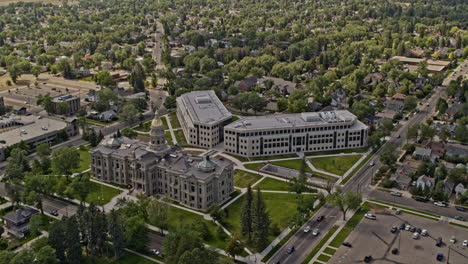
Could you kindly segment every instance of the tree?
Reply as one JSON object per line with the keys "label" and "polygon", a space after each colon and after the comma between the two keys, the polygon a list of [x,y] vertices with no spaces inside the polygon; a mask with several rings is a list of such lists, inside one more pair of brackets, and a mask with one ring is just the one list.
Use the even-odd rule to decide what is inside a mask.
{"label": "tree", "polygon": [[140,63],[136,63],[133,68],[131,74],[129,78],[129,81],[133,88],[134,88],[135,92],[141,92],[145,90],[145,84],[146,76],[143,68]]}
{"label": "tree", "polygon": [[445,112],[448,108],[448,104],[443,98],[439,98],[436,105],[436,109],[439,113],[439,115],[441,115],[445,113]]}
{"label": "tree", "polygon": [[243,246],[241,242],[235,237],[237,236],[232,236],[228,239],[226,247],[226,253],[227,253],[233,258],[235,258],[236,255],[240,255],[243,251]]}
{"label": "tree", "polygon": [[414,109],[416,107],[417,103],[417,98],[414,96],[407,96],[404,102],[404,107],[405,109],[410,111]]}
{"label": "tree", "polygon": [[36,65],[31,68],[31,72],[36,78],[37,79],[40,74],[42,70],[41,66],[37,65]]}
{"label": "tree", "polygon": [[82,254],[82,250],[80,242],[80,235],[77,221],[76,216],[73,216],[65,220],[66,224],[65,229],[65,239],[64,243],[66,248],[65,252],[66,252],[67,263],[72,264],[77,264],[81,263]]}
{"label": "tree", "polygon": [[133,104],[126,104],[122,109],[120,113],[119,114],[119,119],[128,124],[132,124],[136,123],[139,119],[139,112],[135,107]]}
{"label": "tree", "polygon": [[298,177],[297,178],[295,177],[290,180],[289,185],[289,189],[291,192],[295,192],[299,194],[307,190],[307,182],[306,169],[307,165],[305,159],[306,158],[302,159]]}
{"label": "tree", "polygon": [[79,199],[81,204],[85,205],[84,204],[89,193],[90,193],[91,189],[90,179],[89,175],[82,175],[82,176],[74,178],[65,191],[65,192],[68,196],[72,198],[74,197]]}
{"label": "tree", "polygon": [[255,246],[258,251],[263,250],[268,244],[269,229],[270,223],[270,219],[264,203],[260,189],[257,187],[256,197],[253,204],[252,217],[253,241]]}
{"label": "tree", "polygon": [[146,226],[144,221],[141,217],[137,216],[133,216],[125,220],[124,225],[124,235],[127,246],[135,250],[140,251],[145,249],[148,240],[147,235],[147,231]]}
{"label": "tree", "polygon": [[111,74],[107,71],[101,71],[97,73],[95,77],[96,83],[100,85],[102,87],[100,88],[106,87],[110,87],[115,85],[115,82]]}
{"label": "tree", "polygon": [[52,153],[51,164],[52,169],[56,175],[64,175],[68,178],[72,173],[74,169],[78,169],[80,162],[80,156],[78,152],[75,148],[71,147],[62,147],[57,149]]}
{"label": "tree", "polygon": [[49,238],[48,238],[50,246],[55,249],[55,253],[57,257],[61,263],[65,263],[66,259],[65,253],[66,249],[66,246],[64,242],[66,238],[65,231],[65,222],[63,221],[55,221],[51,226],[49,230]]}
{"label": "tree", "polygon": [[251,187],[250,184],[247,188],[247,191],[242,205],[241,214],[240,221],[241,219],[241,234],[245,236],[247,236],[247,241],[251,241],[251,235],[253,230],[252,223],[253,218],[252,217],[252,208],[253,196]]}
{"label": "tree", "polygon": [[44,220],[43,216],[38,214],[36,214],[30,218],[29,225],[29,229],[32,235],[37,236],[40,234],[41,230],[46,230],[46,226],[47,224]]}
{"label": "tree", "polygon": [[[35,255],[35,259],[34,263],[41,264],[58,264],[59,262],[58,258],[56,257],[56,253],[55,249],[48,245],[46,245],[38,250],[36,254],[33,255]],[[68,263],[72,263],[74,262],[70,262]]]}
{"label": "tree", "polygon": [[123,130],[122,128],[121,134],[126,137],[130,138],[134,138],[139,134],[136,131],[130,128],[124,128]]}
{"label": "tree", "polygon": [[281,112],[285,111],[288,107],[288,102],[286,98],[279,98],[277,101],[277,107],[279,112]]}
{"label": "tree", "polygon": [[52,97],[51,97],[47,95],[41,98],[40,103],[43,107],[45,111],[49,114],[53,112],[53,108]]}
{"label": "tree", "polygon": [[416,140],[418,136],[419,128],[419,124],[416,124],[408,128],[407,137],[409,139],[411,139]]}
{"label": "tree", "polygon": [[198,233],[184,227],[175,230],[165,237],[164,243],[165,255],[165,263],[170,264],[188,264],[192,263],[203,264],[209,264],[217,262],[217,256],[213,254],[213,252],[206,248],[204,246],[198,234]]}
{"label": "tree", "polygon": [[397,157],[394,150],[389,148],[387,149],[385,149],[380,156],[380,159],[382,163],[392,168],[395,166],[395,163],[397,159]]}
{"label": "tree", "polygon": [[342,189],[337,187],[335,192],[328,196],[328,201],[334,206],[339,208],[339,209],[343,214],[343,220],[346,220],[346,214],[349,209],[355,209],[359,208],[359,207],[362,202],[362,197],[360,193],[351,192],[343,193]]}
{"label": "tree", "polygon": [[66,102],[61,102],[57,104],[57,114],[62,115],[67,115],[69,113],[70,109],[70,105]]}
{"label": "tree", "polygon": [[114,254],[116,258],[119,258],[123,256],[125,247],[125,240],[123,226],[120,220],[120,218],[116,211],[113,208],[110,213],[108,226],[109,234],[112,240],[112,246],[114,250]]}
{"label": "tree", "polygon": [[161,230],[167,229],[168,219],[168,206],[166,202],[164,201],[160,201],[154,198],[149,202],[149,206],[147,207],[148,219],[151,224],[158,226],[162,229]]}

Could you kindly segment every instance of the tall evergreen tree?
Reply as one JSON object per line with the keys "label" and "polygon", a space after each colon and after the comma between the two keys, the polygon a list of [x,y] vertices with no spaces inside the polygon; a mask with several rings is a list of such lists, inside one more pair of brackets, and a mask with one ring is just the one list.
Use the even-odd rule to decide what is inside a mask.
{"label": "tall evergreen tree", "polygon": [[253,204],[252,213],[253,211],[252,218],[253,240],[255,247],[259,250],[263,250],[267,246],[268,242],[270,220],[261,192],[260,188],[257,188],[257,194]]}
{"label": "tall evergreen tree", "polygon": [[61,264],[66,262],[65,252],[66,250],[66,246],[64,242],[66,240],[65,231],[65,222],[63,221],[56,221],[51,227],[49,231],[49,236],[48,240],[51,247],[55,249],[56,257],[60,260]]}
{"label": "tall evergreen tree", "polygon": [[132,70],[130,77],[130,83],[136,92],[140,92],[144,91],[145,87],[145,85],[144,83],[146,79],[146,76],[143,68],[140,63],[136,63]]}
{"label": "tall evergreen tree", "polygon": [[252,228],[252,208],[253,196],[251,186],[249,185],[247,189],[247,193],[245,194],[245,198],[242,205],[241,214],[241,231],[242,235],[247,236],[247,240],[249,241],[251,240]]}
{"label": "tall evergreen tree", "polygon": [[114,249],[114,253],[116,258],[120,258],[123,254],[124,252],[125,244],[123,226],[118,215],[115,211],[116,210],[111,210],[109,217],[109,226],[108,224],[109,235],[111,236],[113,249]]}
{"label": "tall evergreen tree", "polygon": [[72,217],[66,220],[65,235],[65,242],[64,242],[66,249],[66,256],[68,264],[77,264],[81,263],[82,251],[80,241],[78,225],[76,217],[72,215]]}

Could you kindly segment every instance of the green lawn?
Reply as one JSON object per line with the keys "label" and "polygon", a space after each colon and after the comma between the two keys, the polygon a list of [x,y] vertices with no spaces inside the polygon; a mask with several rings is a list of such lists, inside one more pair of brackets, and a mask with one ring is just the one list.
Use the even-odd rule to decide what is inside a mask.
{"label": "green lawn", "polygon": [[346,177],[341,183],[342,185],[346,184],[357,171],[373,156],[373,153],[370,153],[360,164],[355,167],[351,173],[346,176]]}
{"label": "green lawn", "polygon": [[260,175],[255,174],[241,170],[237,170],[234,175],[234,186],[241,188],[247,188],[249,184],[250,185],[251,185],[258,181],[261,177]]}
{"label": "green lawn", "polygon": [[85,264],[153,264],[155,263],[151,261],[137,255],[133,254],[129,252],[125,252],[123,256],[119,259],[116,260],[112,258],[96,257],[85,257],[82,259],[82,263]]}
{"label": "green lawn", "polygon": [[87,123],[99,126],[107,126],[113,123],[114,123],[114,121],[110,122],[103,122],[96,120],[88,118],[86,118]]}
{"label": "green lawn", "polygon": [[336,251],[337,250],[327,247],[323,252],[328,254],[333,255]]}
{"label": "green lawn", "polygon": [[171,125],[173,129],[180,128],[181,126],[177,117],[176,113],[172,113],[168,114],[168,115],[170,119]]}
{"label": "green lawn", "polygon": [[99,205],[103,205],[108,203],[115,196],[121,193],[122,191],[111,187],[94,182],[90,182],[90,192],[86,198],[86,202],[89,203],[93,203]]}
{"label": "green lawn", "polygon": [[134,131],[135,130],[143,132],[149,132],[151,127],[151,124],[152,120],[147,121],[143,122],[138,125],[134,127]]}
{"label": "green lawn", "polygon": [[226,247],[226,240],[221,240],[217,238],[216,230],[217,226],[216,224],[210,221],[204,220],[202,216],[185,210],[170,206],[169,209],[168,218],[169,228],[168,226],[169,231],[176,229],[181,225],[190,225],[197,221],[202,221],[206,224],[211,235],[211,239],[204,241],[210,245],[218,248],[225,249]]}
{"label": "green lawn", "polygon": [[[262,193],[263,198],[265,202],[268,212],[270,216],[270,220],[272,224],[276,224],[280,229],[282,231],[288,226],[291,221],[292,217],[296,211],[297,205],[296,198],[296,194],[267,193]],[[242,204],[244,200],[245,196],[244,195],[233,203],[227,208],[229,217],[223,219],[223,224],[226,228],[232,232],[239,233],[240,231],[240,217]],[[269,238],[271,242],[275,238],[271,236]]]}
{"label": "green lawn", "polygon": [[[300,170],[302,165],[302,159],[294,159],[292,160],[274,161],[270,162],[271,164],[279,166],[297,170]],[[305,163],[305,171],[310,173],[314,173],[313,172]]]}
{"label": "green lawn", "polygon": [[172,137],[169,131],[166,131],[165,134],[165,138],[167,142],[168,145],[173,145]]}
{"label": "green lawn", "polygon": [[361,148],[348,149],[334,150],[329,151],[313,152],[308,152],[304,154],[307,156],[326,155],[330,155],[344,153],[354,153],[352,152],[359,153],[364,153],[368,151],[369,149],[368,147],[365,147]]}
{"label": "green lawn", "polygon": [[78,150],[80,157],[80,167],[77,169],[73,171],[75,172],[81,172],[86,170],[90,168],[90,157],[89,150],[92,148],[89,146],[86,146],[78,148]]}
{"label": "green lawn", "polygon": [[311,158],[309,160],[317,169],[341,176],[345,174],[361,157],[361,155],[349,155],[345,156],[333,156],[329,157]]}
{"label": "green lawn", "polygon": [[251,170],[256,170],[257,168],[259,169],[266,163],[260,162],[258,163],[254,163],[244,164],[244,167]]}
{"label": "green lawn", "polygon": [[167,123],[167,117],[165,116],[163,116],[160,118],[162,122],[165,129],[166,130],[170,129],[169,128],[169,127]]}
{"label": "green lawn", "polygon": [[259,187],[262,190],[283,191],[289,191],[289,183],[286,181],[282,181],[271,178],[267,178],[263,180],[255,187]]}
{"label": "green lawn", "polygon": [[177,130],[179,131],[174,131],[175,136],[177,141],[180,146],[188,146],[188,144],[185,138],[184,134],[182,130]]}
{"label": "green lawn", "polygon": [[327,261],[332,257],[325,255],[321,255],[316,259],[318,260],[324,262],[322,263],[327,263]]}

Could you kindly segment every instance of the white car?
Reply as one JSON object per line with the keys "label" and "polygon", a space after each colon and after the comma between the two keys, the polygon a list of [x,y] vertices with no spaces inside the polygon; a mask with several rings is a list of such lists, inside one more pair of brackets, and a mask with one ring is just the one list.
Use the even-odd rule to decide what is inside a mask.
{"label": "white car", "polygon": [[428,234],[428,233],[426,229],[422,229],[421,234],[423,236],[427,236]]}
{"label": "white car", "polygon": [[376,165],[375,164],[373,160],[369,165],[372,166]]}
{"label": "white car", "polygon": [[408,231],[412,228],[411,227],[410,225],[406,225],[405,228],[406,231]]}
{"label": "white car", "polygon": [[466,247],[468,246],[468,240],[464,240],[463,242],[463,246]]}
{"label": "white car", "polygon": [[372,220],[376,220],[376,216],[372,214],[368,213],[363,216],[366,218]]}
{"label": "white car", "polygon": [[457,240],[455,236],[452,236],[450,240],[449,239],[450,243],[456,243]]}
{"label": "white car", "polygon": [[445,203],[441,202],[434,202],[434,205],[441,207],[447,207],[447,205]]}
{"label": "white car", "polygon": [[311,229],[311,227],[310,226],[306,226],[304,229],[304,233],[308,233]]}
{"label": "white car", "polygon": [[415,232],[414,234],[413,232],[412,238],[414,239],[418,239],[419,237],[419,233]]}
{"label": "white car", "polygon": [[403,195],[399,192],[394,191],[394,192],[389,193],[391,194],[391,195],[400,197]]}
{"label": "white car", "polygon": [[312,233],[312,235],[316,236],[319,235],[320,231],[318,229],[314,229]]}

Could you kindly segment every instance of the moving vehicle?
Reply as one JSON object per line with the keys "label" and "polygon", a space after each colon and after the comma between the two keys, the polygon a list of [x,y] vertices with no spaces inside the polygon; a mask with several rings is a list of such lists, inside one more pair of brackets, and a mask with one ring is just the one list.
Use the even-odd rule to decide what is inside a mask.
{"label": "moving vehicle", "polygon": [[318,229],[314,229],[312,233],[312,235],[316,236],[319,235],[320,231]]}
{"label": "moving vehicle", "polygon": [[376,220],[376,216],[372,214],[368,213],[367,213],[363,216],[366,218],[372,220]]}
{"label": "moving vehicle", "polygon": [[447,204],[446,204],[442,202],[434,202],[434,205],[441,207],[447,207]]}
{"label": "moving vehicle", "polygon": [[369,165],[370,166],[374,166],[375,164],[373,160]]}
{"label": "moving vehicle", "polygon": [[292,254],[294,252],[295,248],[296,247],[292,246],[288,248],[287,251],[288,254]]}
{"label": "moving vehicle", "polygon": [[394,191],[390,193],[390,194],[394,196],[400,197],[403,195],[399,192]]}
{"label": "moving vehicle", "polygon": [[310,226],[306,226],[304,229],[304,233],[308,233],[311,229],[311,227]]}

